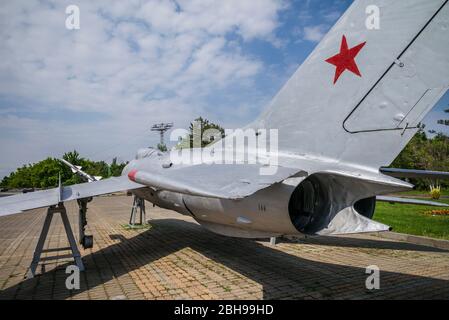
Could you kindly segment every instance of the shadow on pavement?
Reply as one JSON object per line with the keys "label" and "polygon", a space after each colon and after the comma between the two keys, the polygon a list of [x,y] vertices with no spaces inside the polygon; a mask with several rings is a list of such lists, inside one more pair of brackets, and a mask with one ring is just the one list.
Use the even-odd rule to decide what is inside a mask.
{"label": "shadow on pavement", "polygon": [[[87,269],[81,277],[81,289],[76,291],[76,294],[96,287],[110,280],[185,248],[189,248],[256,282],[263,287],[263,299],[298,299],[306,297],[328,299],[377,299],[392,298],[411,299],[449,298],[449,281],[391,272],[381,271],[381,290],[369,291],[364,287],[367,276],[364,268],[322,262],[304,259],[281,251],[273,247],[265,246],[253,240],[230,238],[216,235],[207,231],[197,224],[175,219],[151,220],[152,228],[129,239],[119,235],[110,235],[121,242],[82,257]],[[71,292],[65,288],[65,280],[67,276],[63,271],[72,262],[32,279],[26,280],[1,292],[0,296],[40,299],[36,289],[39,285],[53,284],[52,290],[59,293],[58,298],[67,298],[71,296]],[[405,250],[425,250],[436,251],[436,249],[394,242],[357,239],[327,238],[314,238],[305,240],[305,243],[362,248]]]}
{"label": "shadow on pavement", "polygon": [[448,250],[404,242],[395,242],[380,238],[378,239],[355,238],[340,236],[326,236],[318,237],[312,236],[312,237],[292,239],[284,239],[283,241],[290,243],[298,243],[318,245],[345,247],[350,248],[383,249],[412,251],[423,252],[449,252]]}

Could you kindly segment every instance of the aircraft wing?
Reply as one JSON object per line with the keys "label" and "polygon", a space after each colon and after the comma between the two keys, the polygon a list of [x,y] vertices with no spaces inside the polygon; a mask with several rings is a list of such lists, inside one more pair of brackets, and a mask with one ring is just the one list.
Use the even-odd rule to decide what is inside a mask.
{"label": "aircraft wing", "polygon": [[128,176],[132,181],[158,189],[172,191],[190,195],[217,198],[232,199],[240,199],[248,196],[275,183],[279,183],[288,178],[295,176],[307,176],[307,173],[295,168],[276,166],[274,174],[266,175],[261,175],[259,170],[263,169],[263,165],[253,164],[201,164],[190,166],[174,166],[170,168],[164,169],[152,167],[147,167],[143,169],[134,169],[129,172]]}
{"label": "aircraft wing", "polygon": [[55,205],[61,202],[91,197],[121,191],[138,189],[150,186],[159,189],[206,197],[238,199],[248,196],[261,189],[268,187],[274,183],[280,182],[292,176],[300,176],[302,172],[296,168],[276,167],[276,173],[272,175],[260,175],[260,169],[264,166],[247,164],[243,165],[211,165],[203,164],[194,166],[182,166],[161,171],[153,168],[145,171],[131,170],[128,175],[63,187],[0,198],[0,216],[9,215],[27,210]]}
{"label": "aircraft wing", "polygon": [[435,179],[444,179],[449,180],[449,172],[432,171],[424,170],[396,169],[398,168],[381,168],[380,170],[383,174],[398,178],[420,178]]}
{"label": "aircraft wing", "polygon": [[27,210],[55,205],[61,202],[85,198],[122,191],[142,188],[142,185],[132,182],[125,176],[115,177],[103,180],[63,187],[40,191],[33,192],[0,198],[0,216],[3,216],[21,212]]}
{"label": "aircraft wing", "polygon": [[431,201],[414,199],[396,197],[384,196],[377,196],[376,199],[377,201],[393,203],[411,204],[418,205],[432,206],[441,207],[449,207],[449,205],[448,204]]}

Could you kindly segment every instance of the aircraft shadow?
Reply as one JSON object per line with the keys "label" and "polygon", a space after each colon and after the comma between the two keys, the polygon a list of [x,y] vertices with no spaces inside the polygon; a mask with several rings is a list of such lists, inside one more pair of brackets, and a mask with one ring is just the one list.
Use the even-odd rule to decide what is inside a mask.
{"label": "aircraft shadow", "polygon": [[[449,299],[449,281],[392,272],[381,271],[381,289],[372,291],[366,290],[365,283],[367,276],[365,268],[323,262],[305,259],[280,251],[274,247],[266,246],[252,240],[223,237],[207,231],[197,224],[174,219],[151,220],[152,228],[127,240],[121,235],[110,235],[122,241],[82,257],[87,269],[81,277],[81,290],[76,290],[75,294],[94,288],[124,274],[185,248],[189,248],[249,279],[261,285],[264,299],[298,299],[307,298],[330,299],[383,299],[387,298],[408,299],[431,299],[436,298]],[[71,262],[43,274],[33,279],[25,280],[0,292],[0,298],[43,299],[37,289],[39,285],[53,286],[53,292],[58,292],[58,298],[68,298],[74,294],[65,288],[65,280],[67,276],[64,272],[66,266],[74,264]],[[382,248],[404,250],[417,250],[416,246],[385,241],[333,239],[329,238],[322,243],[320,239],[307,239],[305,243],[317,243],[336,246],[341,243],[347,247]],[[319,253],[313,254],[319,261]]]}
{"label": "aircraft shadow", "polygon": [[334,246],[351,248],[382,249],[411,251],[428,252],[449,252],[449,250],[404,242],[395,242],[386,240],[366,239],[352,238],[340,236],[322,236],[318,237],[314,236],[306,237],[308,238],[288,239],[281,240],[285,242],[293,243],[316,244],[326,246]]}

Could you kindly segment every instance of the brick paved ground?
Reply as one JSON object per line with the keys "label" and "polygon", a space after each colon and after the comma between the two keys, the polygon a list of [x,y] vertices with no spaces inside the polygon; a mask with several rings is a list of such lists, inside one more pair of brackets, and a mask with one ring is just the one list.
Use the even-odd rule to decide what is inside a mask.
{"label": "brick paved ground", "polygon": [[[46,262],[44,274],[30,280],[24,280],[44,218],[44,209],[35,210],[24,214],[0,218],[0,299],[9,299],[197,299],[329,299],[440,298],[449,299],[449,252],[403,243],[388,241],[365,235],[348,238],[317,238],[279,244],[274,247],[267,242],[227,238],[210,233],[190,219],[169,211],[149,208],[152,217],[151,228],[147,230],[126,230],[121,226],[127,222],[132,198],[123,196],[97,198],[90,204],[88,216],[89,220],[88,232],[94,235],[95,243],[93,250],[82,250],[83,259],[88,270],[82,274],[80,291],[68,291],[65,287],[65,267],[72,264],[71,260],[63,259]],[[381,268],[381,290],[373,292],[365,289],[365,267],[374,264]],[[50,230],[50,240],[46,247],[66,247],[67,243],[60,218],[56,218]],[[70,202],[67,206],[69,212],[73,230],[77,232],[77,205]]]}

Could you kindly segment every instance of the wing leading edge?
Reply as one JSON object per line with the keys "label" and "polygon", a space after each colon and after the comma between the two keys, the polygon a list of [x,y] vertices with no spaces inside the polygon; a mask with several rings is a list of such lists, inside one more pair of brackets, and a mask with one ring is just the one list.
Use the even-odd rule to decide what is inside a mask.
{"label": "wing leading edge", "polygon": [[171,191],[196,196],[226,199],[242,199],[260,190],[294,176],[307,175],[307,173],[297,168],[290,168],[276,165],[274,174],[268,175],[261,175],[260,171],[263,166],[258,164],[201,164],[190,166],[175,166],[165,169],[148,167],[140,169],[136,167],[128,172],[128,176],[132,181],[159,189]]}
{"label": "wing leading edge", "polygon": [[422,200],[405,198],[396,197],[384,196],[377,196],[376,199],[377,201],[393,203],[409,204],[420,205],[430,206],[443,207],[449,207],[449,205],[444,203],[435,202],[435,201]]}
{"label": "wing leading edge", "polygon": [[398,178],[413,178],[438,179],[442,179],[449,180],[449,172],[432,171],[424,170],[403,169],[393,168],[381,168],[379,171],[386,175]]}
{"label": "wing leading edge", "polygon": [[143,188],[144,186],[131,181],[125,176],[121,176],[93,182],[85,183],[64,187],[22,194],[0,198],[0,216],[4,216],[21,212],[27,210],[55,205],[61,202],[86,198],[121,191]]}

